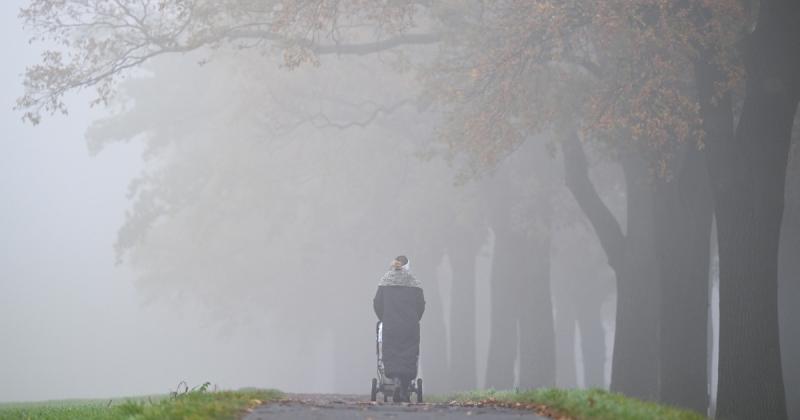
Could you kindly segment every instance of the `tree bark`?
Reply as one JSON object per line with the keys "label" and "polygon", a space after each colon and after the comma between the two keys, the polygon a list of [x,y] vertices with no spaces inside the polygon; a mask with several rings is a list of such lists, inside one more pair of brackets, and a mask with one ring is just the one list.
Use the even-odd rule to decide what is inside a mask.
{"label": "tree bark", "polygon": [[800,198],[800,114],[797,114],[794,124],[792,154],[787,171],[787,182],[785,194],[785,204],[781,235],[779,255],[779,272],[778,283],[780,335],[782,362],[788,417],[793,419],[800,418],[800,358],[796,355],[800,355],[800,304],[800,257]]}
{"label": "tree bark", "polygon": [[677,162],[676,177],[669,181],[659,180],[657,185],[656,204],[656,236],[661,283],[661,316],[660,341],[661,371],[660,376],[661,402],[692,409],[704,413],[708,407],[707,332],[709,293],[710,240],[713,206],[704,156],[694,144],[685,144],[684,155]]}
{"label": "tree bark", "polygon": [[[785,177],[793,118],[797,107],[800,37],[796,23],[800,17],[800,2],[775,0],[761,2],[757,26],[745,43],[746,91],[741,115],[734,135],[728,139],[710,137],[707,142],[707,154],[717,222],[720,266],[720,314],[717,416],[724,419],[787,418],[780,350],[777,306],[778,242],[783,211]],[[729,101],[717,103],[710,100],[718,74],[712,66],[702,62],[698,67],[698,79],[703,117],[714,123],[727,122]]]}
{"label": "tree bark", "polygon": [[653,204],[653,185],[647,166],[642,159],[630,156],[623,159],[622,164],[626,179],[627,203],[627,234],[623,234],[619,224],[597,193],[588,176],[588,167],[583,149],[576,131],[572,129],[566,132],[563,146],[566,182],[568,187],[595,230],[617,279],[617,299],[616,328],[612,371],[611,390],[635,397],[652,400],[658,397],[658,275],[655,256]]}
{"label": "tree bark", "polygon": [[627,202],[627,227],[622,269],[618,274],[616,330],[613,360],[611,390],[646,400],[657,400],[659,393],[659,347],[658,343],[659,321],[659,276],[655,251],[654,182],[646,162],[637,156],[630,156],[622,159],[622,165],[626,180]]}

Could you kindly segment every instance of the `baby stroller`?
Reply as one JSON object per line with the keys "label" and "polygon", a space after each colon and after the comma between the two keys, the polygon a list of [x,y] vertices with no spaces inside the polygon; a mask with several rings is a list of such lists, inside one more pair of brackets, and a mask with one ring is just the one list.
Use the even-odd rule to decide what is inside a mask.
{"label": "baby stroller", "polygon": [[[383,361],[383,341],[382,337],[383,333],[382,322],[379,321],[376,326],[376,344],[377,366],[377,373],[378,377],[372,379],[371,401],[376,401],[378,392],[383,394],[383,401],[387,403],[389,395],[391,395],[393,402],[405,402],[410,401],[410,394],[416,393],[416,403],[423,403],[422,379],[418,378],[414,380],[409,381],[408,386],[404,393],[400,388],[401,384],[399,378],[391,378],[386,376]],[[403,399],[407,396],[409,400]]]}

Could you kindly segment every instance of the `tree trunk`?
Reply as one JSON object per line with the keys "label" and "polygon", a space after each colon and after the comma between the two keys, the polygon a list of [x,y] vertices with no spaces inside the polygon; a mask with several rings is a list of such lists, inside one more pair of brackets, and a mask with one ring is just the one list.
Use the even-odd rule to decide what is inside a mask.
{"label": "tree trunk", "polygon": [[623,235],[618,222],[600,198],[588,177],[588,167],[582,146],[575,130],[566,131],[563,145],[566,183],[581,208],[591,223],[617,277],[617,298],[616,329],[612,369],[611,390],[635,397],[652,400],[658,397],[658,317],[659,313],[658,276],[655,254],[654,232],[653,185],[647,165],[642,159],[630,156],[621,160],[626,179],[627,217],[627,234]]}
{"label": "tree trunk", "polygon": [[661,283],[660,347],[661,365],[661,402],[692,409],[704,413],[708,407],[707,330],[709,295],[710,238],[713,206],[704,157],[694,144],[686,144],[684,148],[684,156],[677,161],[676,177],[669,181],[658,180],[656,199],[656,236]]}
{"label": "tree trunk", "polygon": [[[580,333],[584,376],[584,384],[586,388],[605,388],[605,365],[606,355],[605,330],[603,326],[602,309],[603,302],[599,297],[595,297],[583,300],[577,309],[578,319],[578,324]],[[597,279],[586,279],[590,281]]]}
{"label": "tree trunk", "polygon": [[[800,326],[798,322],[800,318],[800,272],[800,218],[800,202],[794,201],[791,206],[787,205],[781,235],[779,274],[779,306],[781,349],[787,407],[789,418],[800,418],[800,356]],[[793,184],[800,184],[799,177],[793,180]]]}
{"label": "tree trunk", "polygon": [[510,211],[515,194],[506,171],[498,171],[491,180],[484,185],[484,194],[489,205],[489,224],[494,234],[494,247],[492,254],[490,280],[490,330],[487,360],[485,388],[510,389],[514,386],[515,376],[514,369],[518,346],[517,320],[515,307],[517,288],[520,284],[517,277],[520,273],[519,261],[524,259],[523,242],[520,241],[519,235],[512,230],[510,220]]}
{"label": "tree trunk", "polygon": [[[777,310],[777,258],[780,215],[774,212],[775,203],[755,202],[760,194],[749,188],[749,197],[739,192],[727,194],[716,194],[720,265],[720,308],[718,417],[725,419],[739,418],[743,419],[762,418],[779,419],[786,418],[786,413],[779,345]],[[769,185],[761,184],[762,188],[769,189]],[[774,196],[766,200],[775,200]]]}
{"label": "tree trunk", "polygon": [[[578,384],[577,378],[576,359],[576,350],[575,343],[577,324],[576,307],[570,302],[562,302],[556,298],[555,322],[556,340],[556,386],[560,388],[577,388]],[[564,300],[572,298],[572,296],[564,296]]]}
{"label": "tree trunk", "polygon": [[[574,388],[580,385],[590,388],[605,388],[606,332],[604,325],[602,309],[605,301],[613,292],[606,265],[606,261],[602,261],[602,251],[595,243],[594,233],[586,229],[584,220],[561,220],[553,221],[559,225],[557,236],[554,234],[553,277],[551,283],[555,308],[557,353],[557,386],[563,388]],[[581,377],[577,370],[576,362],[583,366]],[[562,225],[566,222],[572,224],[569,228]],[[580,346],[574,341],[580,337]],[[565,213],[572,213],[571,209]]]}
{"label": "tree trunk", "polygon": [[[501,389],[513,388],[515,380],[515,361],[519,360],[519,386],[526,388],[555,385],[555,338],[552,300],[550,286],[550,200],[551,186],[545,174],[537,174],[535,170],[547,168],[547,164],[535,163],[533,159],[544,154],[538,149],[542,144],[531,141],[526,146],[527,150],[506,161],[506,165],[495,176],[486,193],[489,209],[490,224],[495,235],[495,247],[492,260],[491,299],[491,325],[486,386]],[[515,215],[523,214],[523,220]]]}
{"label": "tree trunk", "polygon": [[621,160],[626,179],[627,203],[627,228],[622,269],[618,272],[617,307],[615,343],[613,359],[611,390],[646,400],[658,399],[659,368],[658,364],[659,356],[658,334],[659,328],[659,283],[655,248],[654,205],[654,183],[646,162],[639,157],[631,156]]}
{"label": "tree trunk", "polygon": [[495,244],[492,258],[490,310],[491,316],[490,338],[485,387],[499,389],[511,389],[514,385],[515,374],[514,369],[518,345],[516,295],[520,292],[517,288],[521,283],[518,277],[528,268],[518,262],[525,261],[524,244],[520,239],[519,235],[504,227],[502,223],[492,224],[495,237]]}
{"label": "tree trunk", "polygon": [[782,226],[779,256],[779,272],[778,283],[780,335],[783,373],[786,390],[788,416],[793,419],[800,418],[800,358],[796,355],[800,355],[800,304],[800,257],[800,198],[800,113],[795,118],[792,152],[787,173],[784,214]]}
{"label": "tree trunk", "polygon": [[[797,105],[800,70],[800,29],[797,25],[800,15],[800,2],[789,0],[761,1],[756,28],[747,40],[745,52],[746,91],[742,112],[733,138],[707,141],[707,154],[712,184],[718,233],[720,268],[720,290],[719,383],[716,416],[725,419],[747,419],[758,418],[783,419],[787,417],[781,362],[777,306],[778,247],[783,210],[785,177],[792,125]],[[712,69],[705,72],[706,77],[698,80],[698,87],[709,97],[715,77]],[[701,91],[701,104],[711,116],[715,111],[712,101],[704,100]]]}
{"label": "tree trunk", "polygon": [[[556,368],[554,322],[550,283],[550,260],[551,242],[549,228],[547,232],[537,232],[533,238],[529,233],[525,240],[528,245],[525,260],[522,268],[526,274],[521,280],[516,296],[518,301],[519,355],[519,388],[524,389],[532,389],[542,387],[554,387]],[[546,218],[549,223],[549,214]]]}
{"label": "tree trunk", "polygon": [[482,242],[482,235],[478,232],[471,231],[468,227],[455,226],[450,238],[448,253],[453,275],[450,310],[450,339],[451,345],[449,371],[450,390],[471,390],[477,388],[476,325],[476,273],[475,269],[476,257]]}

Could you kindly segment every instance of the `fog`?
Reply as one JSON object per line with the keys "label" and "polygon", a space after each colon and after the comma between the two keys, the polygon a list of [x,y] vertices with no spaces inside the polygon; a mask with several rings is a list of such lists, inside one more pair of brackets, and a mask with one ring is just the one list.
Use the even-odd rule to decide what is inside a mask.
{"label": "fog", "polygon": [[[275,386],[258,362],[267,349],[264,340],[250,330],[226,332],[210,319],[196,316],[200,311],[190,305],[180,312],[168,305],[149,305],[134,285],[135,276],[129,268],[115,265],[113,244],[129,203],[124,194],[129,183],[143,168],[141,144],[112,146],[94,158],[89,154],[83,134],[89,122],[104,115],[104,111],[87,109],[85,95],[75,96],[69,118],[56,118],[35,128],[22,124],[18,114],[5,105],[2,115],[4,138],[0,160],[0,191],[4,197],[0,230],[3,239],[0,257],[0,329],[3,338],[0,353],[0,400],[7,401],[108,397],[167,392],[181,380],[194,384],[210,379],[226,388],[247,385]],[[11,105],[22,90],[20,72],[38,56],[37,50],[29,48],[15,13],[22,2],[3,2],[3,48],[11,59],[2,70],[2,103]]]}
{"label": "fog", "polygon": [[[474,389],[603,388],[714,414],[719,387],[722,414],[782,405],[769,397],[739,406],[728,402],[744,388],[734,386],[732,343],[769,343],[764,370],[783,378],[789,417],[798,416],[795,315],[786,302],[798,294],[793,252],[797,243],[797,128],[789,123],[784,174],[765,176],[777,198],[733,195],[755,184],[738,181],[772,165],[764,158],[753,171],[732,172],[745,162],[716,160],[721,127],[707,123],[724,101],[731,123],[747,116],[742,89],[712,101],[685,70],[663,83],[678,92],[654,124],[638,101],[656,91],[623,99],[595,125],[587,123],[605,103],[592,101],[621,78],[613,72],[629,41],[625,38],[604,54],[595,43],[581,52],[600,69],[562,64],[524,67],[530,78],[502,66],[525,54],[511,54],[505,62],[484,51],[502,51],[503,39],[517,39],[513,27],[493,26],[497,40],[469,27],[510,18],[501,7],[486,11],[444,3],[413,22],[378,20],[380,28],[418,34],[445,28],[443,46],[425,42],[351,54],[336,36],[364,43],[374,36],[368,11],[322,38],[310,37],[322,47],[273,45],[263,39],[212,41],[188,48],[157,42],[182,53],[160,53],[133,66],[107,91],[70,87],[64,99],[68,114],[23,114],[34,107],[17,100],[42,91],[21,75],[47,47],[68,51],[69,47],[29,41],[16,12],[29,1],[3,2],[2,122],[5,136],[0,153],[0,238],[0,402],[163,394],[185,381],[191,386],[208,381],[221,389],[274,388],[289,392],[366,394],[375,370],[375,315],[372,304],[378,283],[396,255],[407,255],[424,289],[427,307],[422,321],[420,368],[427,392],[441,394]],[[762,296],[769,310],[763,329],[739,320],[727,304]],[[762,199],[781,208],[773,213],[727,213]],[[738,249],[751,224],[765,245]],[[233,8],[216,25],[261,12]],[[167,10],[148,31],[184,18]],[[625,63],[643,74],[653,69],[637,58]],[[65,40],[87,40],[89,30],[63,34]],[[752,249],[775,251],[749,264]],[[772,332],[739,334],[730,325]],[[90,52],[113,47],[75,43]],[[739,278],[766,280],[763,287],[752,286]],[[779,342],[777,298],[780,286],[781,302]],[[575,58],[547,54],[547,62]],[[96,35],[100,40],[115,30],[100,29]],[[685,106],[684,94],[698,101]]]}
{"label": "fog", "polygon": [[[4,339],[0,396],[6,401],[115,396],[165,392],[182,380],[192,384],[208,380],[224,388],[255,386],[310,392],[362,392],[374,372],[372,298],[379,279],[395,254],[409,254],[414,265],[443,242],[454,221],[474,231],[480,251],[477,266],[478,367],[485,370],[488,334],[488,291],[491,240],[476,184],[457,185],[457,173],[442,162],[421,157],[434,125],[412,106],[401,107],[388,118],[372,110],[380,104],[412,99],[413,75],[383,70],[380,60],[361,60],[353,64],[334,59],[324,73],[316,69],[282,70],[275,61],[245,53],[220,54],[210,63],[198,68],[199,55],[157,60],[142,75],[124,85],[131,99],[109,110],[86,107],[87,93],[70,97],[70,116],[53,118],[34,128],[23,124],[13,110],[4,111],[3,210],[2,314]],[[146,239],[136,237],[138,220],[124,214],[150,204],[145,198],[129,199],[126,193],[132,181],[160,177],[175,183],[205,176],[216,178],[205,190],[172,192],[191,202],[183,215],[153,228]],[[3,98],[8,105],[21,94],[20,71],[37,58],[14,15],[19,5],[5,4],[4,50],[19,52],[4,70]],[[446,298],[455,286],[447,257],[435,269],[441,281],[420,280]],[[322,126],[362,120],[376,114],[376,123],[344,128]],[[125,263],[116,264],[115,245],[130,246]],[[448,300],[428,302],[442,313],[451,312]],[[567,228],[587,237],[587,226]],[[447,378],[429,378],[432,390]],[[568,270],[569,260],[553,270]],[[604,265],[601,257],[590,269]]]}

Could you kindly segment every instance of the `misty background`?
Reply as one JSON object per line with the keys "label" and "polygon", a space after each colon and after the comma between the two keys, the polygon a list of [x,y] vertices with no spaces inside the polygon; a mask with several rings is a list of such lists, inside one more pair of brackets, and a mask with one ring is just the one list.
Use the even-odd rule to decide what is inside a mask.
{"label": "misty background", "polygon": [[38,51],[29,46],[16,14],[25,1],[2,2],[2,50],[7,53],[7,65],[2,66],[2,152],[0,156],[0,194],[2,198],[0,275],[0,401],[12,401],[107,397],[168,392],[182,379],[193,385],[208,380],[228,389],[247,385],[280,387],[260,361],[272,346],[254,329],[223,329],[189,301],[179,310],[168,304],[148,304],[135,287],[133,273],[124,266],[115,266],[113,243],[129,203],[125,195],[128,184],[142,170],[142,145],[134,143],[109,147],[96,157],[89,154],[84,137],[88,122],[105,114],[100,110],[89,110],[85,94],[72,98],[70,118],[55,118],[36,127],[24,124],[11,106],[22,91],[21,74],[25,66],[38,59]]}
{"label": "misty background", "polygon": [[[361,60],[353,65],[332,59],[333,67],[287,72],[268,58],[238,52],[198,67],[200,55],[158,59],[138,78],[124,85],[132,100],[108,110],[88,107],[85,92],[69,98],[70,116],[52,118],[33,128],[8,106],[2,114],[4,136],[0,182],[3,199],[0,305],[3,339],[0,367],[0,401],[101,397],[165,392],[182,380],[195,384],[208,380],[224,388],[255,386],[307,392],[363,392],[374,371],[372,293],[392,257],[405,252],[414,263],[436,247],[454,220],[468,228],[479,251],[476,265],[477,349],[475,385],[483,385],[488,347],[489,285],[492,239],[481,202],[482,186],[456,184],[457,172],[442,162],[423,157],[433,125],[407,103],[388,113],[377,110],[380,102],[411,101],[410,89],[416,89],[413,74],[385,71],[387,57]],[[124,218],[133,205],[126,193],[132,181],[153,175],[168,177],[219,176],[220,190],[205,191],[197,208],[233,212],[237,225],[229,229],[196,219],[179,222],[150,241],[199,241],[214,238],[200,249],[188,246],[184,255],[161,255],[164,248],[135,249],[132,264],[116,264],[115,244],[139,241],[125,229],[138,221]],[[590,230],[573,205],[554,242],[553,279],[575,277],[579,269],[589,278],[554,283],[566,312],[581,306],[562,298],[574,294],[597,295],[595,310],[602,310],[605,342],[611,345],[613,324],[612,280]],[[38,46],[30,47],[16,14],[25,1],[3,3],[3,51],[13,52],[3,70],[2,101],[10,105],[22,94],[21,70],[38,59]],[[421,277],[429,296],[449,296],[453,287],[451,261],[441,254],[436,269],[442,282]],[[167,282],[167,273],[146,271],[137,276],[135,261],[157,258],[181,262],[178,269],[166,262],[154,270],[182,270]],[[165,158],[153,156],[161,146],[181,149],[180,168],[162,172]],[[582,360],[558,377],[566,385],[584,385]],[[578,247],[587,249],[592,258],[577,265],[564,254]],[[261,246],[258,255],[221,255],[236,246]],[[429,312],[450,313],[450,302],[429,299]],[[429,389],[454,390],[444,378],[426,378]],[[348,347],[336,350],[333,335],[347,335]],[[601,385],[607,385],[610,365],[601,358],[604,374]],[[571,207],[570,197],[559,190],[561,206]],[[220,257],[243,262],[234,266],[220,264]],[[426,231],[443,232],[427,238],[413,238]],[[277,140],[260,140],[266,128]],[[579,335],[562,339],[581,344]],[[252,154],[253,150],[272,152],[272,156]],[[422,369],[425,373],[425,343],[423,339]]]}
{"label": "misty background", "polygon": [[[302,48],[281,50],[255,38],[205,45],[183,54],[161,54],[126,73],[108,102],[90,109],[91,91],[66,96],[70,115],[47,117],[36,127],[21,122],[21,112],[8,109],[24,93],[20,73],[39,58],[41,42],[29,46],[16,12],[28,2],[5,2],[2,43],[9,59],[3,69],[4,133],[0,179],[3,202],[0,263],[0,402],[163,393],[185,380],[190,386],[208,381],[223,388],[272,387],[291,392],[365,393],[375,369],[373,294],[392,257],[407,255],[426,292],[427,308],[422,324],[421,375],[430,394],[483,388],[594,387],[611,387],[627,394],[703,410],[715,404],[717,368],[719,262],[708,178],[694,129],[693,102],[658,121],[641,120],[636,94],[621,112],[634,135],[620,135],[613,126],[591,138],[577,127],[598,82],[587,71],[544,66],[518,78],[502,64],[499,43],[516,43],[517,33],[515,8],[499,6],[487,14],[448,2],[425,11],[412,29],[452,29],[439,48],[423,43],[361,55],[329,54],[308,57]],[[584,53],[613,76],[618,61],[637,69],[661,61],[639,62],[612,47],[595,57],[594,46]],[[796,224],[796,182],[788,182],[783,252],[791,253]],[[796,407],[796,360],[784,349],[783,358],[790,414]],[[758,279],[765,264],[739,267],[731,257],[728,275]],[[794,345],[790,305],[782,303],[783,346]],[[664,84],[694,96],[684,71],[675,71]],[[651,142],[637,142],[639,123],[654,123]],[[342,24],[354,41],[369,39],[368,29]],[[797,128],[787,178],[797,179]],[[484,19],[498,31],[497,38],[485,37],[476,23]],[[793,275],[782,254],[781,288]],[[764,357],[780,377],[780,353]],[[729,302],[743,302],[753,294],[741,287]],[[740,358],[731,352],[727,372],[738,372]],[[748,231],[728,218],[725,232]],[[244,20],[252,10],[223,9]],[[715,211],[743,208],[748,197]],[[731,333],[727,348],[734,349],[743,338]],[[753,251],[727,236],[741,254]],[[729,388],[747,394],[747,386]]]}

